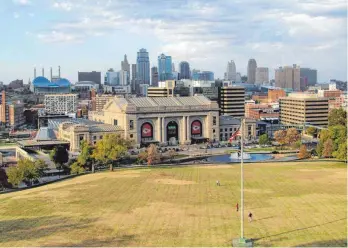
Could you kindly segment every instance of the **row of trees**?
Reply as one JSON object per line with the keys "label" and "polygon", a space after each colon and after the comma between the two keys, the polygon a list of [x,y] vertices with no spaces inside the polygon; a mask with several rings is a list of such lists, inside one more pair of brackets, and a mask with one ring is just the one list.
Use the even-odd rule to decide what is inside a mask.
{"label": "row of trees", "polygon": [[347,160],[347,113],[344,109],[340,108],[341,109],[335,109],[331,110],[329,115],[328,122],[329,120],[329,125],[328,129],[321,130],[319,134],[319,142],[316,150],[319,157],[332,158],[332,157],[343,160]]}
{"label": "row of trees", "polygon": [[300,133],[295,129],[297,128],[290,128],[286,130],[279,130],[274,133],[274,137],[275,139],[281,146],[282,147],[285,145],[289,145],[293,147],[297,147],[299,148],[301,144],[301,138]]}
{"label": "row of trees", "polygon": [[71,168],[70,174],[77,174],[82,173],[87,170],[94,172],[95,170],[95,166],[102,165],[106,165],[110,167],[110,170],[113,170],[113,167],[126,157],[128,149],[131,148],[132,144],[129,140],[124,139],[120,136],[115,134],[111,134],[109,135],[105,135],[102,140],[97,141],[96,145],[92,146],[83,140],[80,146],[81,150],[80,154],[75,162],[71,165],[70,170]]}
{"label": "row of trees", "polygon": [[28,186],[30,186],[36,183],[38,183],[38,179],[44,176],[45,175],[45,171],[48,169],[48,165],[42,160],[32,161],[28,159],[22,159],[18,161],[18,166],[14,167],[10,167],[7,171],[7,179],[10,184],[16,187],[22,182],[23,182]]}

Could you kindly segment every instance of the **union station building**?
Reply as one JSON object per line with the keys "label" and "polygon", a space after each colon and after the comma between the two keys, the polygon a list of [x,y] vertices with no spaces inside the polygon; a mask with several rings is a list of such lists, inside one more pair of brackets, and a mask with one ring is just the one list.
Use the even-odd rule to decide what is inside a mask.
{"label": "union station building", "polygon": [[124,131],[124,137],[133,140],[138,146],[145,146],[151,143],[170,145],[200,143],[210,141],[218,141],[220,137],[219,132],[219,108],[218,104],[203,96],[193,96],[191,97],[158,97],[152,98],[148,97],[134,98],[114,98],[107,102],[102,111],[95,111],[89,112],[89,119],[95,121],[101,122],[118,126]]}

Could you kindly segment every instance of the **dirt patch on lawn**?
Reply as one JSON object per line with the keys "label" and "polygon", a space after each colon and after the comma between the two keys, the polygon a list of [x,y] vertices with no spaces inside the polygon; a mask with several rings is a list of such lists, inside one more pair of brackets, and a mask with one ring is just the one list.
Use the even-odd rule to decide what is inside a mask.
{"label": "dirt patch on lawn", "polygon": [[155,180],[151,180],[150,182],[160,184],[177,185],[187,185],[196,184],[196,182],[192,181],[183,180],[171,179],[153,179]]}

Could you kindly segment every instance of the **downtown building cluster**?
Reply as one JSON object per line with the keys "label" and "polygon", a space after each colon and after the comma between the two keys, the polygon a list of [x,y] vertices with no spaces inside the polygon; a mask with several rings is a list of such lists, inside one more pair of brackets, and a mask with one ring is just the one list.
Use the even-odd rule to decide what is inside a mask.
{"label": "downtown building cluster", "polygon": [[212,71],[192,69],[188,61],[181,61],[176,68],[171,56],[162,53],[157,56],[157,64],[151,66],[148,51],[143,48],[137,52],[136,63],[131,64],[125,54],[118,70],[111,68],[103,75],[100,71],[78,72],[78,82],[73,84],[62,76],[60,66],[57,75],[53,75],[51,67],[49,78],[45,77],[44,71],[38,76],[35,68],[33,81],[26,86],[19,79],[7,86],[13,96],[23,88],[29,99],[33,98],[35,103],[26,109],[21,101],[9,101],[4,90],[3,93],[1,111],[1,122],[11,128],[20,130],[22,125],[26,123],[38,127],[54,128],[59,138],[70,143],[70,150],[78,152],[80,140],[86,140],[92,144],[109,132],[119,134],[126,138],[133,140],[136,145],[143,146],[153,143],[163,145],[188,144],[206,142],[225,142],[243,124],[245,140],[255,140],[266,132],[271,138],[275,131],[291,126],[299,126],[305,123],[320,126],[326,126],[329,110],[347,106],[347,84],[334,80],[328,84],[317,84],[317,70],[308,68],[302,68],[298,65],[284,66],[275,69],[274,79],[270,80],[270,68],[258,65],[255,59],[250,59],[246,66],[246,76],[237,71],[236,61],[232,60],[227,62],[223,79],[217,79]]}

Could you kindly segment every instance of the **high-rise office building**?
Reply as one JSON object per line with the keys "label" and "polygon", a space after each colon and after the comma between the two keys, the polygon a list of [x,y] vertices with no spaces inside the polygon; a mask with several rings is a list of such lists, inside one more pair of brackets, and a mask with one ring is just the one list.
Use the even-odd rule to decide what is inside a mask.
{"label": "high-rise office building", "polygon": [[196,80],[209,81],[214,81],[214,73],[210,71],[202,71],[193,69],[192,72],[192,80]]}
{"label": "high-rise office building", "polygon": [[173,70],[172,60],[171,56],[166,56],[166,55],[162,53],[162,54],[158,56],[158,67],[159,81],[171,80],[172,78],[172,68]]}
{"label": "high-rise office building", "polygon": [[275,86],[278,87],[283,88],[292,89],[295,91],[299,91],[300,89],[300,67],[295,64],[292,67],[290,66],[279,67],[279,68],[275,70]]}
{"label": "high-rise office building", "polygon": [[145,48],[141,48],[137,54],[137,62],[136,66],[137,72],[136,76],[137,84],[150,84],[150,68],[149,55]]}
{"label": "high-rise office building", "polygon": [[126,71],[128,75],[128,80],[127,84],[131,83],[130,82],[130,64],[129,64],[127,59],[127,55],[124,55],[124,59],[125,60],[121,61],[121,70]]}
{"label": "high-rise office building", "polygon": [[254,84],[256,80],[256,72],[257,64],[255,59],[249,59],[248,64],[247,71],[247,75],[248,83]]}
{"label": "high-rise office building", "polygon": [[100,86],[101,84],[101,72],[93,71],[91,72],[78,72],[78,80],[79,82],[84,81],[91,81],[99,84]]}
{"label": "high-rise office building", "polygon": [[136,64],[132,64],[132,68],[131,75],[132,73],[131,80],[131,87],[133,94],[136,90],[136,77],[137,69]]}
{"label": "high-rise office building", "polygon": [[179,75],[180,79],[190,79],[190,67],[188,62],[184,61],[182,61],[181,63],[180,61],[179,68]]}
{"label": "high-rise office building", "polygon": [[158,86],[158,80],[159,82],[158,73],[158,68],[154,66],[154,67],[151,68],[151,86],[156,87]]}
{"label": "high-rise office building", "polygon": [[127,71],[121,70],[120,71],[114,72],[115,71],[110,71],[106,72],[105,83],[106,85],[115,86],[124,86],[128,85],[129,80],[128,73]]}
{"label": "high-rise office building", "polygon": [[265,83],[269,83],[269,69],[266,67],[257,67],[256,69],[256,73],[255,84],[259,84],[260,85]]}
{"label": "high-rise office building", "polygon": [[226,71],[225,76],[225,80],[232,81],[236,82],[236,68],[235,63],[232,59],[230,62],[228,62]]}
{"label": "high-rise office building", "polygon": [[177,71],[175,69],[175,65],[173,61],[172,64],[172,72],[173,72]]}
{"label": "high-rise office building", "polygon": [[313,125],[324,126],[328,126],[328,119],[329,107],[328,98],[320,97],[316,94],[296,93],[291,93],[288,97],[284,97],[279,99],[280,113],[280,120],[282,124],[289,125],[303,125],[304,123],[308,123]]}
{"label": "high-rise office building", "polygon": [[315,86],[313,85],[317,84],[317,71],[316,69],[304,68],[300,68],[300,86],[301,90],[305,90],[306,88],[310,86]]}
{"label": "high-rise office building", "polygon": [[220,109],[220,114],[223,115],[229,115],[235,117],[240,118],[244,117],[245,113],[245,88],[243,87],[221,87],[220,89],[219,87],[218,98],[218,102]]}

